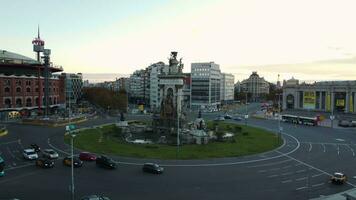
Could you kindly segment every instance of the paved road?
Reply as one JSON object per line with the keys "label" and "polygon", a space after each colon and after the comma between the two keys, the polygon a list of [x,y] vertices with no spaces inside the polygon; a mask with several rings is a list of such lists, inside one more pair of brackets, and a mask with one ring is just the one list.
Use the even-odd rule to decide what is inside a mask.
{"label": "paved road", "polygon": [[[308,127],[283,123],[285,144],[277,150],[257,155],[235,158],[228,158],[193,161],[157,161],[165,166],[166,172],[159,176],[141,173],[141,164],[146,160],[114,157],[120,163],[118,170],[107,170],[95,167],[95,163],[85,163],[83,167],[75,170],[76,193],[78,197],[88,194],[104,194],[114,199],[237,199],[307,199],[343,191],[356,186],[356,180],[352,178],[356,173],[354,169],[356,162],[356,137],[355,130],[343,129],[333,129],[321,127]],[[70,168],[62,165],[60,160],[56,161],[55,168],[46,170],[36,168],[33,162],[22,160],[21,150],[33,142],[37,143],[43,148],[51,147],[58,148],[62,157],[69,151],[69,147],[63,143],[63,128],[49,128],[36,126],[8,124],[9,133],[7,136],[0,138],[0,154],[6,161],[6,176],[0,179],[0,199],[18,198],[23,199],[69,199]],[[349,183],[345,185],[331,185],[328,181],[329,175],[335,171],[342,171],[349,175]],[[249,119],[248,124],[272,130],[277,130],[277,121]],[[79,125],[83,127],[114,121],[108,117],[107,119],[98,119]],[[203,117],[211,119],[216,117],[217,113],[203,115]],[[249,110],[258,109],[257,105],[249,105]],[[237,111],[244,114],[244,109]],[[141,116],[142,120],[146,116]]]}

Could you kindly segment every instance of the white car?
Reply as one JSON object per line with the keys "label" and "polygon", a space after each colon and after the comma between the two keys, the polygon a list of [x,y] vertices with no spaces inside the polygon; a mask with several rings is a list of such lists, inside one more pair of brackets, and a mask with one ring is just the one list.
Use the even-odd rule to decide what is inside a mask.
{"label": "white car", "polygon": [[38,154],[36,153],[34,149],[24,149],[23,154],[24,158],[30,160],[34,160],[38,158]]}
{"label": "white car", "polygon": [[48,158],[51,159],[57,159],[59,156],[57,152],[52,149],[44,149],[43,152],[43,156]]}

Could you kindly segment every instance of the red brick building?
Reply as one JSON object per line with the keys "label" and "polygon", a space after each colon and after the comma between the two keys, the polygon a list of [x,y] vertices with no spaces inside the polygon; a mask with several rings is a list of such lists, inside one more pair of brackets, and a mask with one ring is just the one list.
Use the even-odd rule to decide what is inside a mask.
{"label": "red brick building", "polygon": [[[17,111],[24,115],[35,115],[44,108],[44,65],[36,60],[14,53],[3,50],[0,50],[0,108],[1,118],[13,111]],[[50,108],[55,108],[63,104],[65,99],[64,94],[64,80],[52,76],[52,73],[61,72],[64,70],[61,68],[51,66],[49,69],[50,74],[49,83],[49,100]]]}

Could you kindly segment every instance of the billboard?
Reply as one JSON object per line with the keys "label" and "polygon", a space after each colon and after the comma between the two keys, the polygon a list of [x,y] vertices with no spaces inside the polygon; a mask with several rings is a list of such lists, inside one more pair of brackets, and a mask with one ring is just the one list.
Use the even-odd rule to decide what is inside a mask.
{"label": "billboard", "polygon": [[304,91],[303,100],[303,108],[306,109],[315,109],[316,100],[316,96],[314,91]]}

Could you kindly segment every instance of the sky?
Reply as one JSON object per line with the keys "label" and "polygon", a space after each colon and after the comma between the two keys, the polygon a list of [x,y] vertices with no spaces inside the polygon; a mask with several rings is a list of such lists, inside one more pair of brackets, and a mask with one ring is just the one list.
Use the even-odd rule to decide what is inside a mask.
{"label": "sky", "polygon": [[235,81],[247,78],[255,70],[267,80],[273,82],[277,81],[278,73],[283,80],[293,77],[302,80],[354,80],[356,76],[356,51],[355,0],[203,0],[72,0],[0,0],[0,48],[35,58],[31,42],[37,34],[37,26],[40,25],[41,36],[52,51],[51,59],[55,64],[63,66],[66,72],[80,72],[91,75],[91,80],[94,74],[106,74],[101,77],[109,77],[107,74],[122,74],[126,75],[159,61],[167,62],[171,51],[178,51],[178,58],[183,57],[185,73],[190,71],[190,62],[214,62],[219,64],[222,72],[235,74]]}

